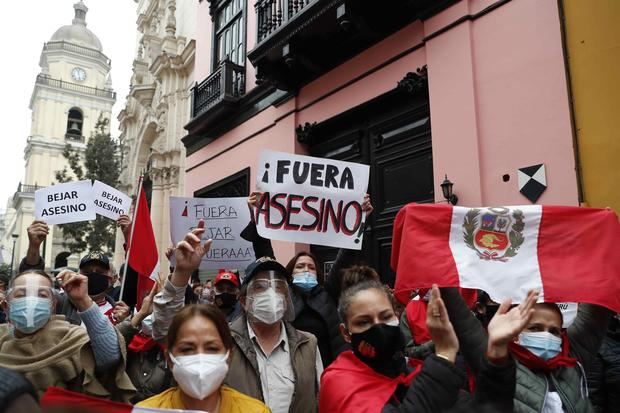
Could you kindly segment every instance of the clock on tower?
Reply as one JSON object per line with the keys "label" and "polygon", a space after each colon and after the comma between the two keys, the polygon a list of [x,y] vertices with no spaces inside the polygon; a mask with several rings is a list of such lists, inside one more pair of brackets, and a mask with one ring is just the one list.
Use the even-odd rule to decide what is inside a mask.
{"label": "clock on tower", "polygon": [[74,80],[79,81],[84,81],[86,78],[86,74],[85,70],[79,67],[76,67],[72,69],[71,75]]}

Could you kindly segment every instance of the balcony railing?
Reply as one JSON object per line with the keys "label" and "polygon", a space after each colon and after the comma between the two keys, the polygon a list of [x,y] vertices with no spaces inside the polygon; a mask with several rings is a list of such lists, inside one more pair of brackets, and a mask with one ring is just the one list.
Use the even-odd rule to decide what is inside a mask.
{"label": "balcony railing", "polygon": [[261,0],[256,3],[255,7],[257,16],[257,29],[258,43],[265,39],[271,34],[293,17],[301,12],[306,6],[317,0]]}
{"label": "balcony railing", "polygon": [[59,88],[72,91],[105,98],[112,99],[116,99],[116,94],[113,90],[109,89],[100,89],[61,80],[52,78],[46,75],[39,74],[36,79],[36,84]]}
{"label": "balcony railing", "polygon": [[97,50],[67,42],[63,41],[58,41],[56,42],[49,42],[45,43],[43,49],[44,51],[57,50],[64,50],[87,56],[95,58],[104,60],[108,66],[111,64],[111,60],[101,52]]}
{"label": "balcony railing", "polygon": [[230,61],[223,61],[217,70],[202,82],[193,87],[193,108],[192,113],[194,118],[208,111],[222,102],[236,102],[239,98],[245,94],[245,68]]}
{"label": "balcony railing", "polygon": [[75,142],[84,143],[85,141],[85,137],[79,134],[66,133],[65,136],[65,140]]}

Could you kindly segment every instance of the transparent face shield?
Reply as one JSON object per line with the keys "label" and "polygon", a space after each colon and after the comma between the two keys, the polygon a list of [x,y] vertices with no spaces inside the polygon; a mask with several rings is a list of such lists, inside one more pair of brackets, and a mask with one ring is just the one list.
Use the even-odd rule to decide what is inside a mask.
{"label": "transparent face shield", "polygon": [[27,274],[19,277],[15,280],[15,284],[7,291],[8,314],[10,322],[16,329],[25,333],[31,333],[37,330],[47,323],[51,315],[54,295],[54,291],[41,275],[33,274]]}
{"label": "transparent face shield", "polygon": [[282,320],[291,322],[294,318],[294,309],[290,296],[288,283],[284,276],[274,271],[261,271],[251,279],[248,285],[246,302],[247,312],[251,321],[258,321],[267,324],[273,324]]}

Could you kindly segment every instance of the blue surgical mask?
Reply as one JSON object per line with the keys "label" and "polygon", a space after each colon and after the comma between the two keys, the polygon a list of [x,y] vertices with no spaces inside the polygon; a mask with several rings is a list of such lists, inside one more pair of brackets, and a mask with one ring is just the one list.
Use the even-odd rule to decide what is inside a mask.
{"label": "blue surgical mask", "polygon": [[549,360],[556,356],[560,353],[562,344],[562,338],[555,336],[548,332],[524,332],[519,335],[519,344],[527,349],[535,355],[544,360]]}
{"label": "blue surgical mask", "polygon": [[295,285],[303,291],[307,292],[313,289],[318,283],[316,275],[309,272],[304,272],[300,273],[294,274],[293,283]]}
{"label": "blue surgical mask", "polygon": [[30,334],[35,332],[44,326],[51,316],[51,299],[31,296],[16,298],[9,301],[9,320],[15,329],[25,334]]}

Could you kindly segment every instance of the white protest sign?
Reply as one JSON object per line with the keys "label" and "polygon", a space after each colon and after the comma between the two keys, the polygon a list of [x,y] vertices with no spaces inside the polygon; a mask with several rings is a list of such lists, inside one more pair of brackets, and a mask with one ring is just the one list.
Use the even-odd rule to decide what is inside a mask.
{"label": "white protest sign", "polygon": [[132,201],[130,197],[110,186],[99,181],[95,181],[93,185],[93,193],[95,208],[95,212],[98,214],[114,220],[118,219],[119,216],[124,214],[128,216]]}
{"label": "white protest sign", "polygon": [[213,240],[210,250],[203,258],[199,269],[244,269],[255,260],[252,244],[240,237],[240,233],[247,226],[251,219],[247,204],[247,199],[242,197],[228,198],[194,198],[170,197],[170,218],[171,240],[175,245],[184,238],[186,234],[196,227],[200,218],[205,220],[205,232],[203,236],[203,241],[210,239]]}
{"label": "white protest sign", "polygon": [[60,224],[93,220],[96,218],[95,207],[93,200],[93,194],[92,185],[90,180],[83,180],[85,181],[72,182],[56,185],[37,190],[35,193],[35,218],[43,220],[49,224]]}
{"label": "white protest sign", "polygon": [[264,150],[261,154],[258,168],[257,185],[263,196],[258,200],[254,213],[254,217],[259,234],[266,238],[361,250],[365,216],[361,206],[368,187],[369,173],[369,166],[355,163]]}
{"label": "white protest sign", "polygon": [[565,302],[561,303],[556,303],[562,313],[563,319],[563,324],[562,328],[568,328],[573,322],[576,317],[578,308],[578,304],[570,302]]}

